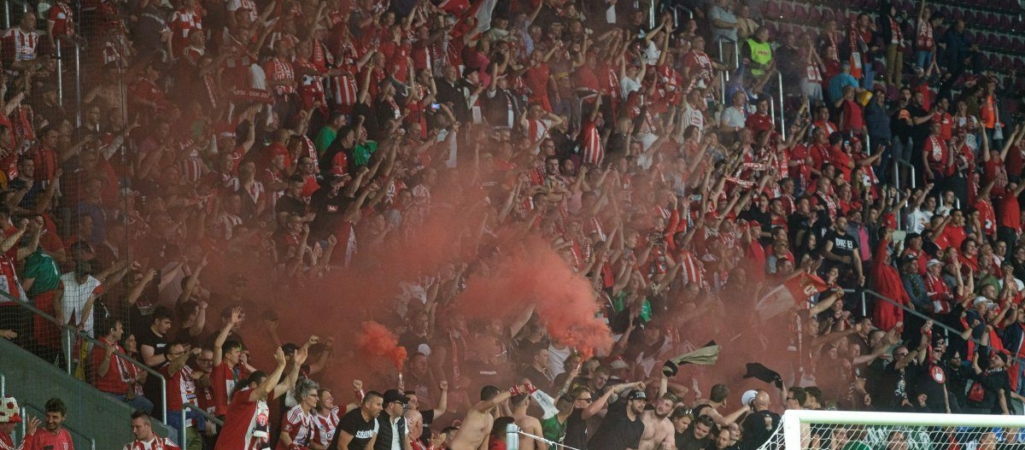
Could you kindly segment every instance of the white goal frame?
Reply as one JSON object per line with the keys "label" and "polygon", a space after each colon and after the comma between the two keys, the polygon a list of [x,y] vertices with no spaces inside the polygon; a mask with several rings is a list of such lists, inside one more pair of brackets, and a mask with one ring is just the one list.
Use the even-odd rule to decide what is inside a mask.
{"label": "white goal frame", "polygon": [[803,448],[802,441],[803,434],[807,433],[807,425],[848,425],[861,426],[918,427],[949,427],[998,428],[1025,428],[1025,416],[1017,415],[983,415],[881,412],[813,410],[787,410],[783,415],[780,425],[768,442],[762,445],[760,449],[780,450],[771,446],[773,442],[779,442],[778,434],[783,433],[782,446],[787,450],[799,450]]}

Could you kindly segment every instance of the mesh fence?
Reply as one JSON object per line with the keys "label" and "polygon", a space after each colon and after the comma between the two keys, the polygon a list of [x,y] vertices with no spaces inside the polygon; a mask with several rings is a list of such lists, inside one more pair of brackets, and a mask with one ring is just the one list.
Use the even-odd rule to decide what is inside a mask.
{"label": "mesh fence", "polygon": [[[967,426],[887,425],[821,424],[801,423],[800,428],[800,448],[812,450],[991,450],[999,448],[1019,448],[1025,445],[1025,435],[1019,427],[973,427]],[[782,424],[759,449],[764,450],[778,450],[787,448],[784,429]]]}
{"label": "mesh fence", "polygon": [[[0,81],[0,108],[9,121],[0,124],[0,187],[6,208],[0,215],[5,237],[19,236],[10,248],[3,247],[14,267],[3,269],[5,277],[10,272],[23,289],[11,289],[7,277],[0,286],[0,332],[44,362],[89,384],[98,382],[92,353],[97,346],[97,327],[104,317],[117,315],[124,324],[123,356],[141,360],[132,330],[145,326],[130,320],[145,311],[145,299],[157,291],[154,279],[145,280],[137,256],[127,252],[129,239],[146,234],[132,200],[135,193],[129,179],[134,167],[128,152],[130,130],[153,126],[160,116],[153,111],[134,110],[139,118],[135,124],[129,118],[133,81],[141,80],[139,61],[161,60],[140,54],[145,45],[131,45],[126,32],[132,23],[145,25],[147,18],[127,14],[128,4],[103,1],[66,2],[47,0],[36,2],[2,1],[2,77]],[[71,409],[90,386],[59,380],[60,387],[43,379],[6,377],[5,394],[36,401],[29,406],[38,410],[51,392],[58,392]],[[131,383],[126,392],[106,392],[136,409],[143,385]],[[123,366],[139,382],[147,377],[146,371],[128,362]],[[132,297],[131,292],[143,282],[151,283]],[[76,430],[76,440],[89,430]],[[28,411],[38,417],[42,411]]]}

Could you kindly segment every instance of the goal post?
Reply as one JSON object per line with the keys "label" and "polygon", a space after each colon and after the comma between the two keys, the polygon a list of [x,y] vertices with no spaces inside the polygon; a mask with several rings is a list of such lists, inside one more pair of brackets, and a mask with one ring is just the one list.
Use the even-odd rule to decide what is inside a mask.
{"label": "goal post", "polygon": [[1021,433],[1025,426],[1025,416],[982,415],[884,412],[788,410],[784,413],[780,425],[759,450],[933,450],[962,449],[992,449],[997,443],[1015,443],[1017,448],[1025,448],[1025,434]]}

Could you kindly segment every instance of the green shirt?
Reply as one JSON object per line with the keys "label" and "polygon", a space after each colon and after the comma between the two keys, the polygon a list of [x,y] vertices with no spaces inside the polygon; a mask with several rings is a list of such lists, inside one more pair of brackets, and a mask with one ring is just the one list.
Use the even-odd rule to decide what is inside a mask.
{"label": "green shirt", "polygon": [[318,133],[314,141],[314,143],[318,156],[322,156],[327,149],[334,141],[337,135],[337,131],[325,126]]}
{"label": "green shirt", "polygon": [[26,258],[23,273],[23,281],[30,279],[35,280],[26,294],[31,297],[50,291],[58,289],[60,278],[60,270],[58,265],[55,260],[40,249],[38,249]]}
{"label": "green shirt", "polygon": [[[651,321],[652,309],[650,302],[645,297],[642,302],[640,317],[644,323]],[[626,293],[624,290],[613,302],[613,310],[617,313],[621,312],[625,307],[624,301],[626,297]]]}
{"label": "green shirt", "polygon": [[355,149],[353,151],[353,162],[358,166],[367,166],[371,157],[376,152],[378,145],[376,141],[366,141],[365,143],[356,145]]}
{"label": "green shirt", "polygon": [[543,436],[547,439],[556,442],[563,442],[565,435],[567,422],[559,423],[557,415],[541,421],[543,432]]}

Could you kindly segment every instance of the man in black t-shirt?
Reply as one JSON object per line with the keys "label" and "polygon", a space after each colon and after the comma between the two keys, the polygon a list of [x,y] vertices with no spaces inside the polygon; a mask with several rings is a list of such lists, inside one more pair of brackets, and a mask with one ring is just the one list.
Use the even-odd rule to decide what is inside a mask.
{"label": "man in black t-shirt", "polygon": [[333,450],[341,449],[354,450],[364,450],[377,436],[379,429],[377,417],[383,409],[383,395],[372,390],[366,394],[359,408],[353,410],[343,416],[338,423],[337,430],[329,448]]}
{"label": "man in black t-shirt", "polygon": [[635,388],[643,389],[643,383],[633,383],[616,385],[608,389],[599,397],[595,400],[593,391],[589,387],[583,386],[578,387],[572,391],[573,405],[573,410],[566,420],[565,435],[562,443],[567,447],[582,450],[588,450],[588,421],[601,411],[613,395],[618,395],[628,389]]}
{"label": "man in black t-shirt", "polygon": [[589,450],[618,450],[637,449],[644,431],[644,424],[641,418],[647,403],[647,398],[643,389],[638,389],[631,392],[627,398],[610,405],[605,418],[588,444]]}
{"label": "man in black t-shirt", "polygon": [[756,449],[766,442],[772,434],[778,427],[781,419],[780,415],[769,410],[771,399],[770,395],[765,391],[759,390],[752,403],[754,412],[747,416],[743,423],[742,430],[742,439],[739,443],[740,450],[752,450]]}
{"label": "man in black t-shirt", "polygon": [[952,413],[946,383],[948,376],[942,360],[945,350],[945,346],[941,341],[934,344],[932,350],[928,355],[928,359],[919,364],[914,365],[912,369],[912,394],[916,397],[920,394],[926,394],[926,405],[931,412],[938,413]]}
{"label": "man in black t-shirt", "polygon": [[303,217],[304,221],[310,220],[307,199],[303,198],[302,193],[305,185],[305,181],[301,175],[292,175],[289,179],[285,194],[275,202],[275,215],[279,225],[284,226],[288,217],[293,214]]}
{"label": "man in black t-shirt", "polygon": [[865,280],[862,268],[862,263],[857,242],[847,232],[848,219],[838,214],[833,226],[827,233],[824,239],[823,256],[826,260],[829,268],[835,267],[839,269],[841,282],[849,280],[852,275],[859,286],[863,286]]}
{"label": "man in black t-shirt", "polygon": [[[167,362],[165,348],[168,344],[167,333],[171,330],[173,313],[167,308],[159,305],[153,312],[151,326],[143,331],[137,338],[138,347],[144,363],[152,369],[157,370]],[[162,420],[161,390],[163,389],[157,377],[149,376],[143,387],[144,396],[154,402],[154,417]]]}

